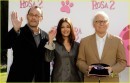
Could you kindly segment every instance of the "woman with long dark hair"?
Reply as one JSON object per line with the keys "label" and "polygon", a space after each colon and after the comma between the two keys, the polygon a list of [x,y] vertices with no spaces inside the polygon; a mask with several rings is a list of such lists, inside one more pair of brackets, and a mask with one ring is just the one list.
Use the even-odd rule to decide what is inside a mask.
{"label": "woman with long dark hair", "polygon": [[[49,39],[48,44],[46,44],[45,48],[46,46],[47,50],[45,56],[46,57],[46,61],[50,62],[53,61],[54,63],[51,77],[51,81],[54,82],[79,82],[81,81],[80,77],[79,72],[76,66],[76,61],[78,53],[79,43],[75,41],[75,37],[72,24],[69,18],[62,18],[59,22],[57,28],[58,29],[54,29],[54,27],[49,33]],[[53,41],[53,40],[56,36],[56,41]]]}

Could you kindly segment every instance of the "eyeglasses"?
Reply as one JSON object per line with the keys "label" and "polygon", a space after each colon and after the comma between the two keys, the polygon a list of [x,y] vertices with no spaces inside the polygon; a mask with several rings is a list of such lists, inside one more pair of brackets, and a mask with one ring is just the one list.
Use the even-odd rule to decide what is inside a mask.
{"label": "eyeglasses", "polygon": [[105,24],[109,21],[106,20],[99,20],[95,21],[95,23],[100,24],[102,23]]}
{"label": "eyeglasses", "polygon": [[27,15],[31,16],[29,17],[33,17],[33,16],[37,18],[40,18],[42,16],[40,15],[35,14],[37,15],[35,15],[31,13]]}

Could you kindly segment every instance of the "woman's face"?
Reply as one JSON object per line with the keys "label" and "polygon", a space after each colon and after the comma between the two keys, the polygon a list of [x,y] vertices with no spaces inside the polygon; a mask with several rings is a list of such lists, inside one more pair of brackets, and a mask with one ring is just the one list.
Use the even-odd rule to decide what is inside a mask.
{"label": "woman's face", "polygon": [[71,31],[70,26],[67,22],[63,22],[61,26],[61,33],[63,38],[66,37],[68,37],[70,34],[70,29]]}

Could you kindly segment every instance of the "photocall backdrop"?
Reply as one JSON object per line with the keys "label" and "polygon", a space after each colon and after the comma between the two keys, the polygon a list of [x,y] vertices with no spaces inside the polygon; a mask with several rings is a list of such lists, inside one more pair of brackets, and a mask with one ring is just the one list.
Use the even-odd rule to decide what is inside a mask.
{"label": "photocall backdrop", "polygon": [[[121,37],[124,43],[125,50],[126,54],[127,62],[127,67],[124,71],[120,73],[120,82],[128,82],[129,80],[129,76],[130,58],[130,42],[129,44],[130,38],[130,26],[129,19],[130,2],[128,2],[128,0],[105,0],[13,0],[15,1],[9,0],[9,22],[8,30],[9,30],[13,27],[12,24],[10,16],[12,11],[16,11],[18,15],[18,17],[23,17],[23,21],[22,26],[24,26],[27,22],[26,18],[27,12],[29,8],[36,5],[41,7],[43,11],[43,21],[41,22],[39,27],[45,31],[48,32],[53,26],[57,26],[59,20],[64,17],[69,17],[71,20],[74,27],[74,30],[76,34],[76,41],[80,42],[81,39],[85,37],[94,33],[94,30],[92,25],[92,21],[94,14],[98,11],[103,11],[107,13],[110,19],[110,24],[108,30],[108,32],[114,35],[119,36]],[[10,49],[8,52],[8,68],[7,70],[9,71],[10,66],[12,63],[13,58],[12,54],[12,50]]]}

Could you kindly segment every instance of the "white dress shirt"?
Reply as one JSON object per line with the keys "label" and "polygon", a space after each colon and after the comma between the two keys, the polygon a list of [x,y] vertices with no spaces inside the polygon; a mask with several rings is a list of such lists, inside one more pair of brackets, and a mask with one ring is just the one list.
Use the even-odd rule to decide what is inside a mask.
{"label": "white dress shirt", "polygon": [[96,38],[97,48],[99,56],[100,60],[101,59],[104,47],[107,34],[105,34],[105,36],[101,38],[102,37],[99,37],[96,33]]}

